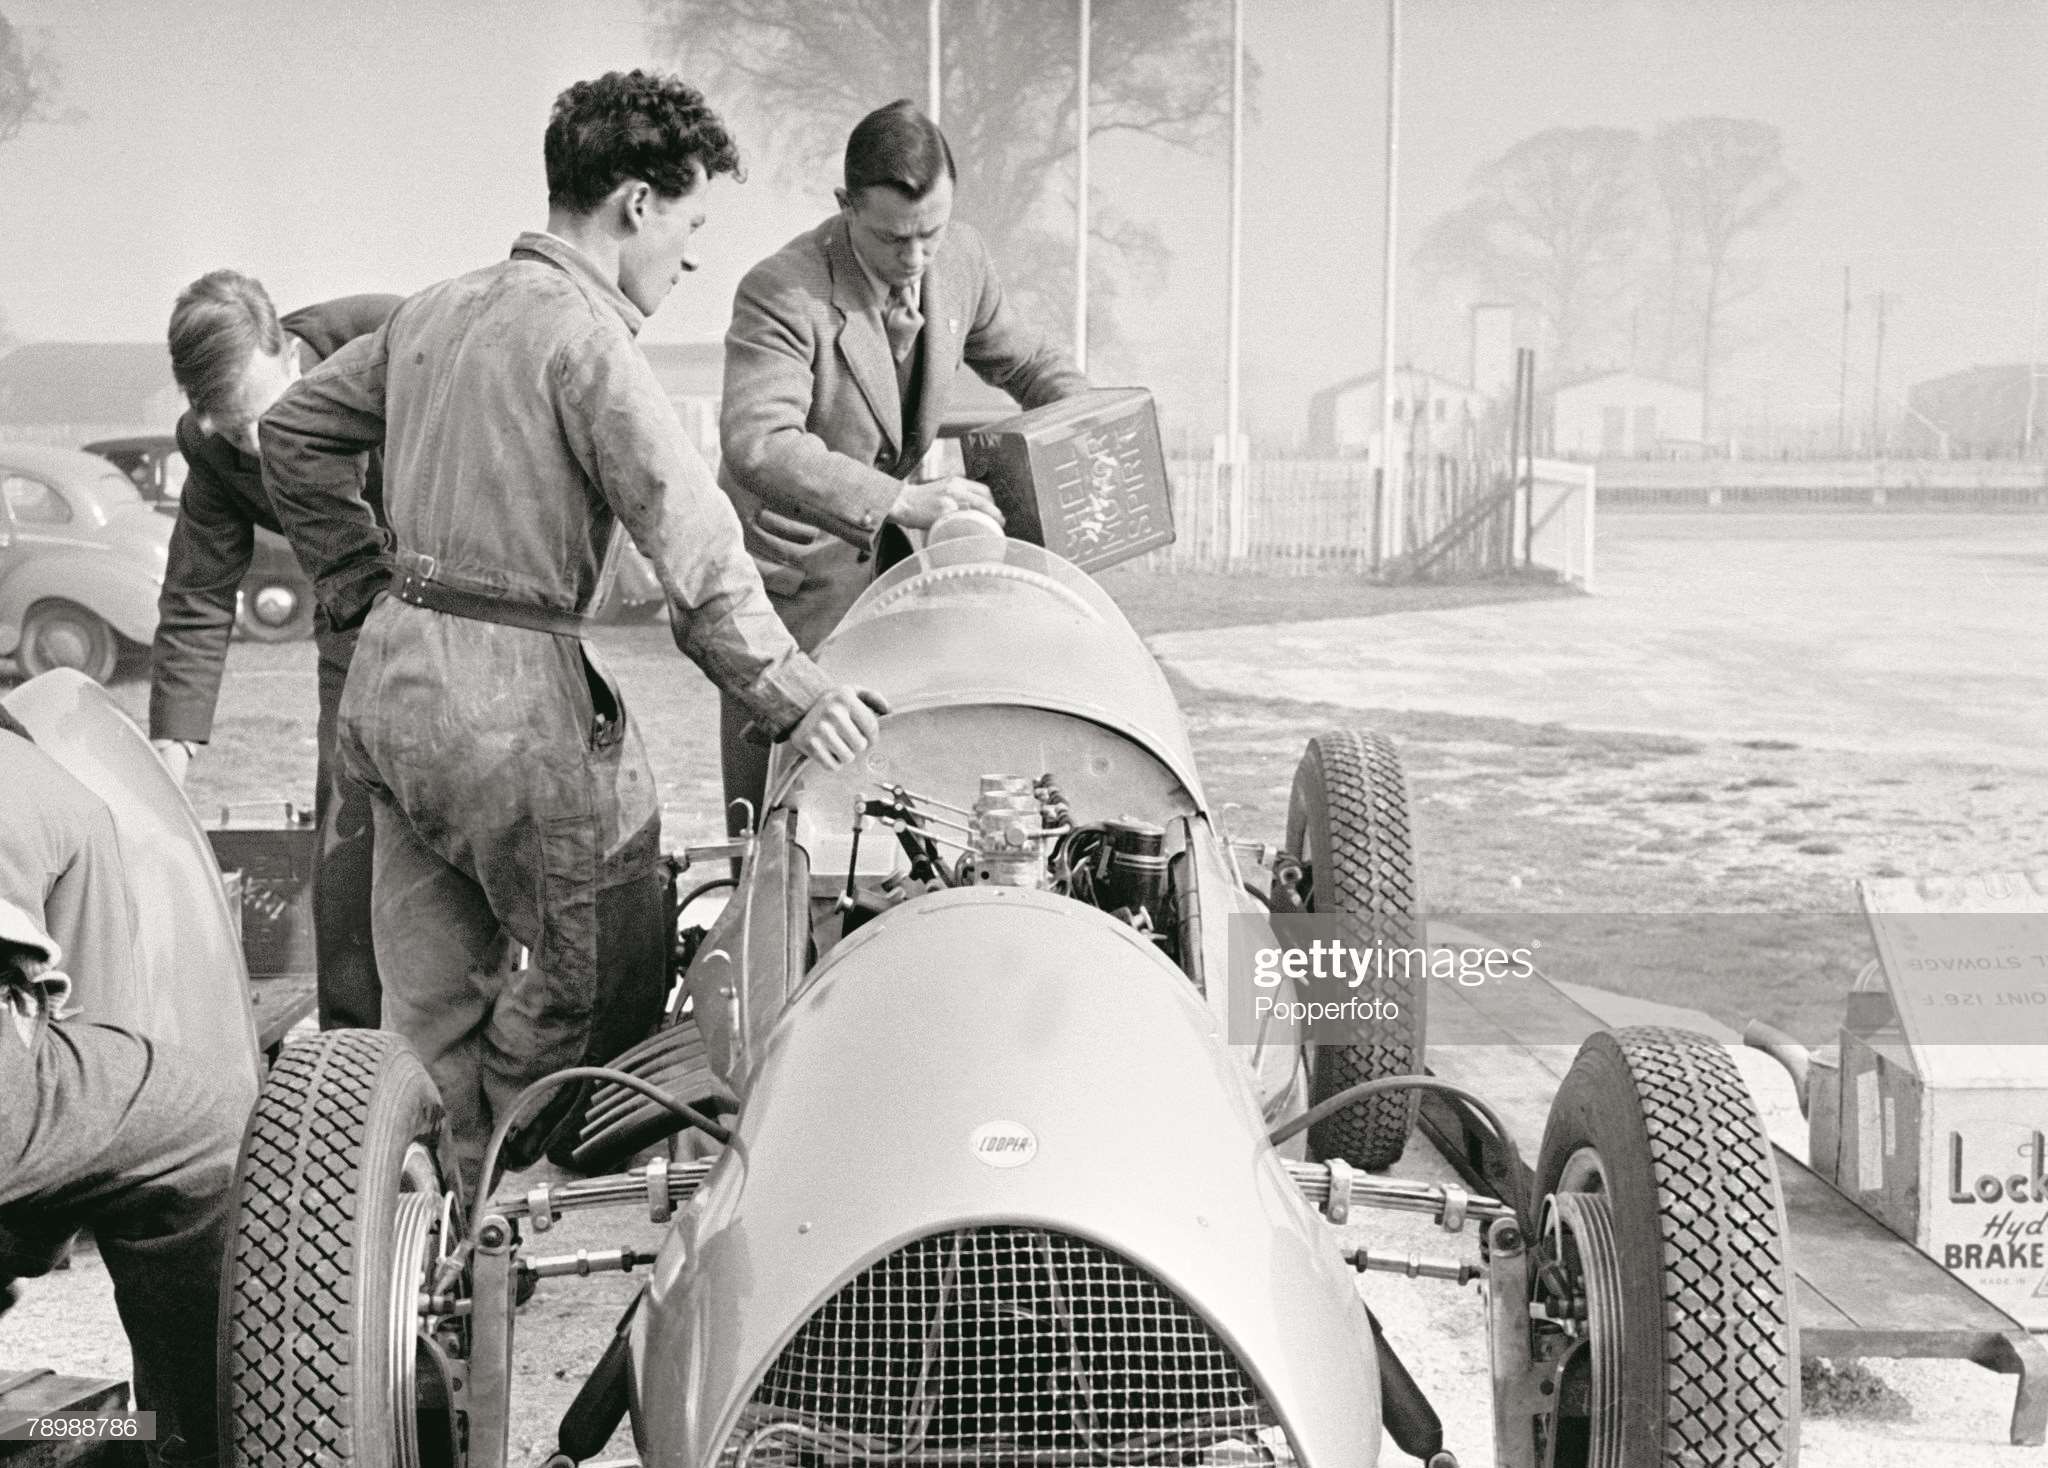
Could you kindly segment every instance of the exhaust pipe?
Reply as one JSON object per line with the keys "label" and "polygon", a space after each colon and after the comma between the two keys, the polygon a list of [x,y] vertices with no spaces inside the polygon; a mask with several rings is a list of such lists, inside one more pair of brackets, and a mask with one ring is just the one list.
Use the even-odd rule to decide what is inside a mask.
{"label": "exhaust pipe", "polygon": [[1778,1061],[1789,1073],[1794,1083],[1802,1117],[1809,1114],[1808,1089],[1811,1061],[1809,1049],[1778,1028],[1760,1020],[1751,1020],[1745,1028],[1742,1037],[1745,1045],[1762,1051]]}

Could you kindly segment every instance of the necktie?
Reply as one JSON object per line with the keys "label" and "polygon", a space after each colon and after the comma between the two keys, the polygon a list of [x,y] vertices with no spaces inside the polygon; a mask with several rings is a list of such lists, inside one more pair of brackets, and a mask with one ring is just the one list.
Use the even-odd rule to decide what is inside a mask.
{"label": "necktie", "polygon": [[884,320],[894,359],[899,364],[904,363],[912,352],[923,323],[914,295],[915,286],[899,286],[892,289],[884,314]]}

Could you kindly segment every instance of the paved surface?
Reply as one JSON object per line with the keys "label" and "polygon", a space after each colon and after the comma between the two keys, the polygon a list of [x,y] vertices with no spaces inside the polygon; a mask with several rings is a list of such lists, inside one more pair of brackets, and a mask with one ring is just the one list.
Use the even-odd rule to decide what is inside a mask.
{"label": "paved surface", "polygon": [[1377,709],[1422,710],[1714,739],[1782,738],[1807,746],[1926,756],[1977,764],[2048,770],[2048,515],[1722,515],[1609,514],[1599,527],[1595,596],[1347,620],[1169,634],[1152,639],[1155,652],[1200,686]]}

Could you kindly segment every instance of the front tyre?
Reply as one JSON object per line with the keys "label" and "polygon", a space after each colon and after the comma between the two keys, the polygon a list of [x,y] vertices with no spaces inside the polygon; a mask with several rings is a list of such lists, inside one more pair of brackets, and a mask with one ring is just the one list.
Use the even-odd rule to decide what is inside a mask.
{"label": "front tyre", "polygon": [[1668,1468],[1706,1463],[1725,1468],[1788,1468],[1797,1461],[1799,1360],[1787,1223],[1770,1142],[1738,1068],[1722,1047],[1688,1031],[1641,1028],[1596,1034],[1586,1041],[1553,1102],[1537,1166],[1537,1196],[1545,1199],[1532,1313],[1537,1319],[1536,1356],[1560,1362],[1559,1412],[1547,1420],[1559,1468]]}
{"label": "front tyre", "polygon": [[268,1076],[244,1140],[234,1186],[233,1217],[223,1285],[220,1348],[223,1462],[262,1468],[297,1468],[310,1463],[386,1468],[446,1468],[459,1462],[441,1357],[421,1315],[418,1302],[454,1224],[456,1202],[437,1156],[444,1124],[440,1100],[420,1061],[396,1034],[340,1029],[286,1047]]}
{"label": "front tyre", "polygon": [[[1308,862],[1312,874],[1306,910],[1334,916],[1345,943],[1354,948],[1378,946],[1386,953],[1416,952],[1423,944],[1423,925],[1417,911],[1418,882],[1411,839],[1408,790],[1398,751],[1386,735],[1346,729],[1313,737],[1299,762],[1290,798],[1284,849]],[[1314,1046],[1310,1058],[1311,1104],[1317,1104],[1360,1082],[1422,1073],[1428,980],[1425,966],[1405,958],[1376,968],[1358,987],[1358,994],[1392,1007],[1393,1019],[1374,1022],[1368,1037],[1357,1044]],[[1336,1158],[1358,1167],[1380,1171],[1399,1159],[1415,1123],[1420,1093],[1409,1091],[1378,1095],[1349,1104],[1309,1128],[1309,1150],[1316,1159]]]}

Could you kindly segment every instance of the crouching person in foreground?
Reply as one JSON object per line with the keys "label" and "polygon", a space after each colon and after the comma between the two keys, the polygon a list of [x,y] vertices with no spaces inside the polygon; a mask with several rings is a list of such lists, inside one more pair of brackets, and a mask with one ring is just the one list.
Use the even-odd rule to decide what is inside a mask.
{"label": "crouching person in foreground", "polygon": [[232,1174],[251,1098],[249,1089],[180,1050],[125,1028],[65,1017],[71,971],[97,974],[118,989],[139,945],[109,809],[0,709],[0,1312],[15,1300],[17,1278],[46,1274],[73,1233],[89,1227],[114,1284],[116,1304],[133,1353],[135,1406],[158,1413],[154,1461],[167,1465],[216,1463],[216,1327]]}
{"label": "crouching person in foreground", "polygon": [[[558,97],[545,136],[548,228],[519,236],[507,261],[431,288],[401,304],[383,329],[345,347],[300,379],[260,424],[266,484],[295,544],[332,548],[315,584],[335,626],[363,625],[340,711],[342,756],[373,793],[373,928],[388,1027],[409,1039],[440,1089],[466,1196],[476,1196],[487,1138],[524,1086],[566,1067],[609,1060],[657,1023],[666,985],[657,788],[625,702],[582,635],[607,546],[619,521],[659,574],[679,646],[719,687],[752,710],[758,727],[832,768],[862,752],[876,732],[876,696],[830,683],[783,629],[743,548],[737,517],[686,437],[634,336],[686,269],[712,178],[739,170],[735,146],[701,95],[674,78],[635,71],[577,84]],[[511,1136],[508,1164],[529,1165],[575,1109],[566,1089]],[[353,456],[382,445],[391,556],[357,490]],[[530,951],[529,967],[504,974],[496,960],[506,936]]]}

